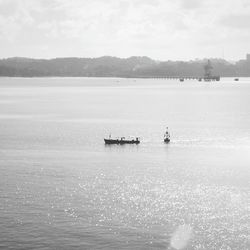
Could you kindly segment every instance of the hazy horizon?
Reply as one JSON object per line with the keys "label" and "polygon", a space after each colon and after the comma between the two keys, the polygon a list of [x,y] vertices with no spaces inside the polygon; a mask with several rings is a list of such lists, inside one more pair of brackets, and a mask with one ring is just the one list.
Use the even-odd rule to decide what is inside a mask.
{"label": "hazy horizon", "polygon": [[147,56],[153,59],[162,61],[171,60],[178,60],[185,61],[200,58],[222,58],[226,60],[233,61],[244,59],[246,54],[250,51],[250,35],[248,31],[248,25],[250,21],[250,4],[248,0],[235,1],[231,0],[221,1],[210,0],[206,1],[192,0],[179,0],[175,1],[165,0],[111,0],[107,1],[97,0],[88,1],[82,0],[32,0],[0,0],[0,43],[1,47],[0,58],[21,57],[50,59],[64,57],[75,57],[94,58],[108,55],[122,58],[126,58],[132,55],[141,56]]}

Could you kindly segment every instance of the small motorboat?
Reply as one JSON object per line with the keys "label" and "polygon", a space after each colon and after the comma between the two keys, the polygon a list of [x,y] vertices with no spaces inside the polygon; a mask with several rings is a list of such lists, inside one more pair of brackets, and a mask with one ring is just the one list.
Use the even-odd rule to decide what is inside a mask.
{"label": "small motorboat", "polygon": [[140,142],[140,141],[139,137],[128,139],[124,138],[126,137],[115,138],[117,139],[111,138],[111,134],[108,139],[104,138],[105,145],[106,144],[121,144],[119,145],[128,144],[139,144]]}
{"label": "small motorboat", "polygon": [[168,130],[168,126],[166,129],[166,131],[164,135],[164,141],[165,143],[169,143],[170,141],[170,134]]}

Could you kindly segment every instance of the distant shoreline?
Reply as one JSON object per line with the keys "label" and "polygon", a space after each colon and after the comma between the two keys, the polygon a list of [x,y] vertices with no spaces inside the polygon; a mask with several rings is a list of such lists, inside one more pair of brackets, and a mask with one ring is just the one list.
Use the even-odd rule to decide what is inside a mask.
{"label": "distant shoreline", "polygon": [[[156,61],[146,57],[132,57],[123,59],[121,58],[105,56],[106,57],[94,58],[67,58],[45,59],[16,58],[0,59],[0,77],[25,77],[29,78],[38,77],[87,77],[130,78],[139,78],[143,79],[171,77],[181,78],[190,77],[204,77],[204,66],[208,59],[189,61]],[[228,62],[222,59],[210,59],[212,66],[212,76],[231,77],[250,77],[250,60],[246,59],[233,63]]]}
{"label": "distant shoreline", "polygon": [[[75,79],[80,78],[85,79],[83,78],[90,79],[132,79],[143,79],[148,80],[152,79],[157,80],[164,80],[169,81],[171,80],[176,81],[180,81],[178,80],[184,77],[175,77],[175,79],[171,78],[157,77],[131,77],[109,76],[90,76],[92,77],[86,76],[31,76],[33,77],[27,76],[0,76],[0,79],[8,78],[11,79],[19,79],[17,78],[24,79],[47,79],[71,78]],[[221,76],[220,79],[234,79],[238,78],[239,80],[242,78],[250,78],[250,76]],[[193,80],[194,81],[198,81],[198,79],[184,79],[185,81],[189,81]],[[195,78],[199,78],[201,77],[197,77]]]}

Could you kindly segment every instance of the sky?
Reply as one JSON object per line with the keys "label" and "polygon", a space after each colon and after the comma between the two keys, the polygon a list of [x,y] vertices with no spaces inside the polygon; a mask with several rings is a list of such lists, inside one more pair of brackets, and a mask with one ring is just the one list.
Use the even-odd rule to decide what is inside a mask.
{"label": "sky", "polygon": [[206,58],[223,58],[227,60],[237,60],[244,59],[247,53],[250,53],[250,0],[0,0],[0,58],[14,57],[16,56],[38,58],[73,57],[98,57],[107,55],[125,58],[132,56],[147,56],[157,60],[192,60]]}

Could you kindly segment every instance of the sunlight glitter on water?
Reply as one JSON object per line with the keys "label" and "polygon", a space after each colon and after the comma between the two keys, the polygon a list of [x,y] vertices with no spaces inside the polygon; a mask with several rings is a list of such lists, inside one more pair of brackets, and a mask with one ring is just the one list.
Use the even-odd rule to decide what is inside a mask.
{"label": "sunlight glitter on water", "polygon": [[[113,87],[109,80],[103,80],[109,88],[100,87],[102,79],[96,79],[96,84],[85,86],[84,79],[75,80],[73,85],[66,79],[56,79],[56,85],[51,78],[44,89],[34,78],[27,86],[25,79],[15,79],[17,88],[6,88],[0,95],[5,100],[0,107],[0,173],[1,177],[0,188],[0,248],[17,248],[21,245],[27,248],[48,249],[127,249],[228,249],[247,250],[249,245],[250,183],[250,172],[249,138],[250,132],[249,101],[250,85],[245,84],[243,89],[240,85],[229,84],[224,87],[223,82],[205,86],[192,83],[177,87],[175,83],[158,85],[154,82],[131,87],[129,83],[125,88]],[[116,136],[138,134],[143,138],[139,146],[104,146],[103,138],[111,132]],[[171,128],[172,142],[166,146],[162,140],[166,123]],[[26,88],[22,90],[22,80]]]}

